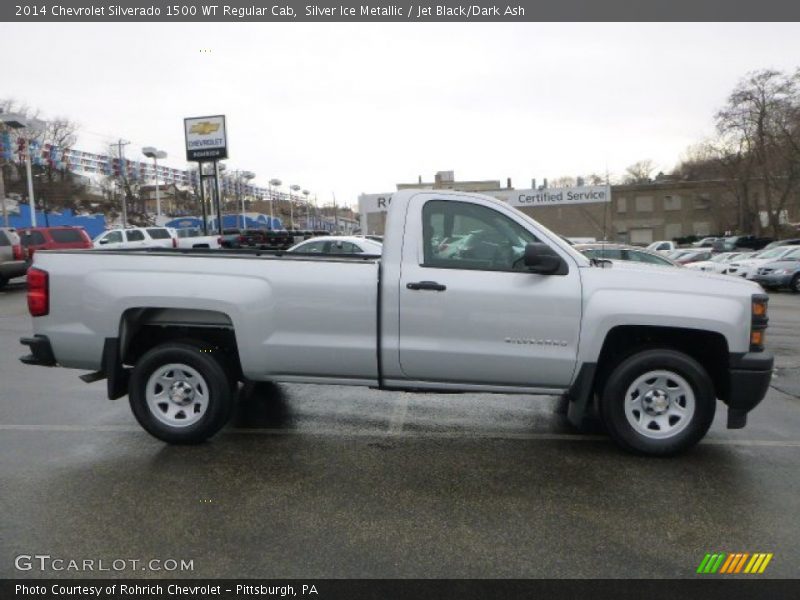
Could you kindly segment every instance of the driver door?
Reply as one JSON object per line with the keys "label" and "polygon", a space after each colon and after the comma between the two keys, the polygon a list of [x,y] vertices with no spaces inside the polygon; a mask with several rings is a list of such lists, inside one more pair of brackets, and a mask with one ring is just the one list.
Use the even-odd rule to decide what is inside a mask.
{"label": "driver door", "polygon": [[[539,275],[527,271],[522,263],[525,244],[541,240],[511,215],[481,203],[464,200],[427,200],[421,210],[410,205],[407,238],[421,240],[419,247],[404,244],[400,285],[399,355],[402,372],[410,380],[545,388],[568,386],[576,363],[581,312],[581,288],[577,265],[568,258],[568,272],[564,275]],[[418,232],[409,234],[411,226]]]}

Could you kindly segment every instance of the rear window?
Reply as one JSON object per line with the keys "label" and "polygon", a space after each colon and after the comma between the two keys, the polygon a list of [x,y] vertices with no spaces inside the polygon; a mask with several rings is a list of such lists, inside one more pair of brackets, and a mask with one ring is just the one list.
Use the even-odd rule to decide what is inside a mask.
{"label": "rear window", "polygon": [[168,239],[171,237],[168,230],[164,229],[156,228],[151,228],[146,230],[150,235],[152,239]]}
{"label": "rear window", "polygon": [[4,231],[0,230],[0,247],[5,246],[9,246],[10,244],[8,238],[8,237]]}
{"label": "rear window", "polygon": [[58,243],[72,243],[85,241],[83,236],[81,234],[81,230],[77,229],[54,229],[49,231],[53,240]]}

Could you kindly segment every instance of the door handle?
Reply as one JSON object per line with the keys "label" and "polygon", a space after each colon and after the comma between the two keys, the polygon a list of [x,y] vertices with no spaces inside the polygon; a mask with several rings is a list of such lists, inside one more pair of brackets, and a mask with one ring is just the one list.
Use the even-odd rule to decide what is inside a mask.
{"label": "door handle", "polygon": [[407,283],[407,289],[412,290],[427,290],[440,292],[446,290],[446,286],[432,281],[420,281],[422,282]]}

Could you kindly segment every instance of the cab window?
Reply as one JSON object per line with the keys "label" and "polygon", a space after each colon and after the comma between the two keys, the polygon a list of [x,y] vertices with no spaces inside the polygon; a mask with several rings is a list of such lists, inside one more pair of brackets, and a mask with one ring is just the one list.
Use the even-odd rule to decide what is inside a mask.
{"label": "cab window", "polygon": [[524,270],[523,258],[526,245],[540,241],[535,236],[513,220],[493,209],[481,205],[465,202],[432,200],[426,203],[422,211],[423,229],[423,267],[503,271]]}
{"label": "cab window", "polygon": [[108,243],[121,243],[123,240],[121,231],[112,231],[107,234],[102,240]]}

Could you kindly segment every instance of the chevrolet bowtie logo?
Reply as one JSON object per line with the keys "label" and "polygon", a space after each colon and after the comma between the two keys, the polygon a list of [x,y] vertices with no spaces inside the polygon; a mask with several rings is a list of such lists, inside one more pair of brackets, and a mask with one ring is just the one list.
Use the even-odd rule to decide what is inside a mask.
{"label": "chevrolet bowtie logo", "polygon": [[207,135],[211,133],[216,132],[220,127],[220,123],[212,123],[207,121],[203,121],[195,124],[190,128],[190,133],[202,135]]}

